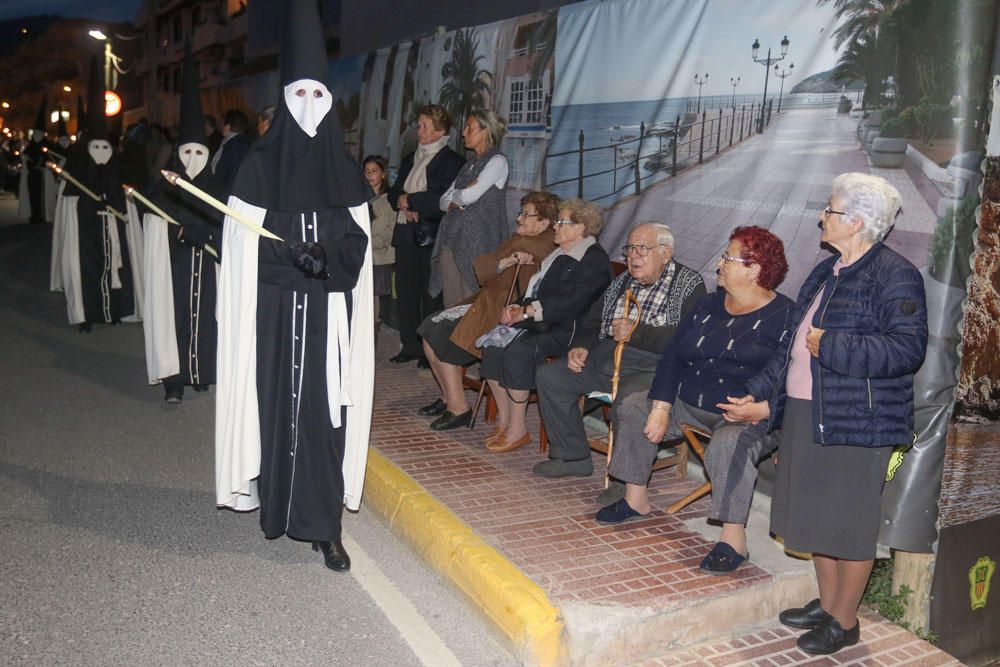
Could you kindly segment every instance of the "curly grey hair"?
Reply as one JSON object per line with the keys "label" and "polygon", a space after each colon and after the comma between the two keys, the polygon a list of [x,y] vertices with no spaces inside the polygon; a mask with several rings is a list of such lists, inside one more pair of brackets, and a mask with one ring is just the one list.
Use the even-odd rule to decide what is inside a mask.
{"label": "curly grey hair", "polygon": [[838,198],[848,220],[857,219],[862,221],[863,225],[861,232],[862,237],[872,243],[881,242],[890,231],[901,208],[902,201],[899,191],[883,178],[868,174],[852,172],[839,175],[832,182],[831,197]]}
{"label": "curly grey hair", "polygon": [[657,242],[672,248],[674,247],[674,237],[671,230],[668,225],[654,220],[644,220],[635,224],[631,229],[629,233],[630,234],[641,226],[649,226],[655,229],[657,237]]}

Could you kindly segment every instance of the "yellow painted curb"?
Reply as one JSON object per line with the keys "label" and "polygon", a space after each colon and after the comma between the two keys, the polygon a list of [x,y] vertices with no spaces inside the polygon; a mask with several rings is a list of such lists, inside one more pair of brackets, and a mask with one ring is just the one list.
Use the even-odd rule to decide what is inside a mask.
{"label": "yellow painted curb", "polygon": [[428,563],[451,580],[499,626],[528,663],[542,665],[555,665],[565,662],[566,652],[563,643],[563,625],[559,612],[542,589],[499,553],[475,534],[473,530],[419,484],[374,449],[369,449],[364,495],[364,502],[378,512],[407,540]]}

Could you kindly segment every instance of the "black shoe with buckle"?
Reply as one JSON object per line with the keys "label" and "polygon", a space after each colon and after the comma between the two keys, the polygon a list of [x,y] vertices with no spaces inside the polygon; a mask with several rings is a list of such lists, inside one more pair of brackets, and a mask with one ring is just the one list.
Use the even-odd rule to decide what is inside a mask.
{"label": "black shoe with buckle", "polygon": [[799,648],[807,653],[825,655],[835,653],[843,648],[858,643],[860,636],[860,624],[859,619],[852,628],[845,630],[834,617],[828,615],[823,622],[808,632],[799,637],[796,643]]}
{"label": "black shoe with buckle", "polygon": [[801,608],[793,608],[782,611],[779,615],[779,621],[786,626],[803,629],[811,629],[816,627],[828,618],[829,614],[821,608],[819,599],[814,599]]}
{"label": "black shoe with buckle", "polygon": [[350,570],[351,563],[350,558],[340,540],[334,541],[319,541],[313,542],[313,547],[314,551],[319,551],[323,553],[325,565],[330,569],[341,572]]}
{"label": "black shoe with buckle", "polygon": [[418,409],[418,414],[425,416],[438,416],[444,413],[446,409],[446,404],[440,397],[433,402]]}

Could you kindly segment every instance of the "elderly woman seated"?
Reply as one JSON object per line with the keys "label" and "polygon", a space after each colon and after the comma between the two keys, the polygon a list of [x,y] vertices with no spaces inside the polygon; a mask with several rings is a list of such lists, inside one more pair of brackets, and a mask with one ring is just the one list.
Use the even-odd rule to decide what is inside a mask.
{"label": "elderly woman seated", "polygon": [[522,198],[514,235],[502,243],[495,252],[479,256],[473,263],[477,278],[482,287],[466,304],[438,312],[424,320],[417,331],[423,339],[424,352],[441,392],[440,398],[418,410],[423,416],[440,416],[430,425],[433,430],[446,430],[468,425],[471,415],[462,384],[462,368],[478,360],[480,353],[473,342],[496,324],[498,314],[506,305],[516,274],[518,283],[516,294],[523,293],[542,260],[553,249],[554,239],[552,224],[559,212],[558,196],[543,192],[531,192]]}
{"label": "elderly woman seated", "polygon": [[719,290],[702,298],[678,327],[675,337],[666,346],[648,396],[638,392],[626,398],[619,407],[615,428],[615,444],[608,474],[627,483],[625,497],[597,512],[596,520],[601,523],[618,523],[647,515],[652,510],[647,494],[647,485],[661,440],[682,437],[681,425],[688,424],[714,432],[706,453],[706,470],[714,486],[709,517],[723,522],[728,529],[712,554],[702,562],[701,568],[719,575],[734,569],[747,558],[744,531],[757,472],[753,465],[734,471],[729,464],[737,447],[755,446],[763,448],[763,438],[746,439],[747,423],[728,423],[720,406],[728,397],[745,395],[747,380],[764,367],[786,334],[786,319],[792,301],[774,290],[785,277],[788,268],[781,239],[759,227],[737,227],[717,264]]}
{"label": "elderly woman seated", "polygon": [[535,387],[535,371],[548,357],[565,355],[573,341],[579,320],[586,315],[592,303],[601,296],[611,280],[609,257],[595,239],[602,226],[601,209],[594,203],[574,199],[562,203],[555,226],[555,242],[559,246],[543,260],[538,271],[529,282],[524,297],[500,312],[500,325],[480,339],[483,355],[481,376],[488,379],[498,406],[498,426],[485,443],[492,449],[508,452],[531,441],[525,426],[526,405],[531,390]]}

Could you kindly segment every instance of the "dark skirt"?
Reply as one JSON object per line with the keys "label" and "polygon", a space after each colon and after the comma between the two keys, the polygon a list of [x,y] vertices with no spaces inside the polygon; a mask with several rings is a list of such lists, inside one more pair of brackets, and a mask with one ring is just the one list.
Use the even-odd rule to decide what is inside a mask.
{"label": "dark skirt", "polygon": [[874,447],[823,445],[813,442],[812,401],[790,398],[786,401],[776,469],[774,496],[772,500],[770,531],[783,539],[785,547],[791,550],[829,556],[847,560],[867,560],[875,557],[881,517],[881,497],[892,447]]}
{"label": "dark skirt", "polygon": [[433,318],[439,313],[435,313],[425,319],[418,328],[417,332],[430,347],[441,361],[448,364],[459,366],[465,366],[476,362],[477,358],[451,341],[450,337],[461,319],[449,320],[445,319],[434,323]]}
{"label": "dark skirt", "polygon": [[536,387],[535,373],[538,367],[545,363],[548,358],[562,356],[568,351],[568,345],[555,336],[549,333],[524,332],[504,348],[492,347],[483,348],[480,376],[488,379],[497,380],[501,386],[509,389],[532,390]]}
{"label": "dark skirt", "polygon": [[383,296],[390,295],[392,291],[392,284],[393,264],[387,264],[383,265],[373,265],[373,291],[375,296]]}

